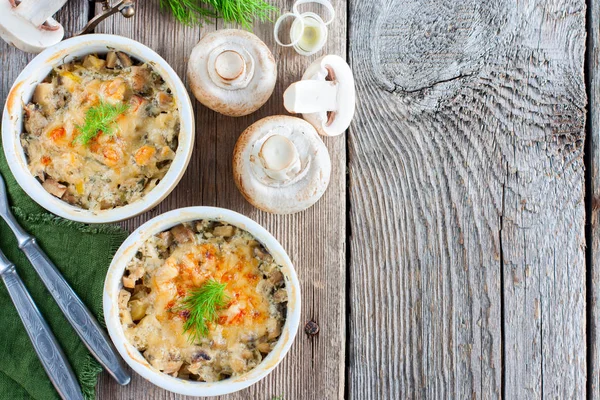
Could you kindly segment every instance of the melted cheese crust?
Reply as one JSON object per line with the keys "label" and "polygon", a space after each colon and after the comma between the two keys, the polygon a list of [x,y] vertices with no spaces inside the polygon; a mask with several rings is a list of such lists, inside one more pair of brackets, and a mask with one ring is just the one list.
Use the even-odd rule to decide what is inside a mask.
{"label": "melted cheese crust", "polygon": [[[242,374],[256,366],[271,349],[279,337],[284,319],[283,303],[287,300],[283,276],[271,257],[249,233],[231,226],[221,226],[215,230],[214,223],[204,221],[197,224],[198,229],[188,226],[178,226],[166,235],[154,237],[141,252],[141,258],[136,258],[130,263],[124,283],[134,287],[132,300],[122,304],[121,317],[127,338],[139,349],[153,366],[167,373],[186,378],[207,381],[214,381]],[[219,310],[217,320],[209,325],[209,334],[197,343],[190,342],[190,336],[183,331],[187,314],[178,307],[191,289],[199,287],[211,279],[226,284],[225,293],[229,300],[226,306]],[[133,301],[139,302],[145,310],[143,316],[136,310],[138,303],[131,305]],[[140,277],[140,267],[144,272],[140,280],[132,283],[130,277]],[[214,235],[223,231],[227,236]],[[169,240],[173,240],[173,244],[167,246]]]}
{"label": "melted cheese crust", "polygon": [[[27,157],[31,173],[41,181],[45,189],[54,195],[72,204],[91,210],[108,209],[125,205],[138,200],[155,187],[158,181],[164,177],[175,155],[179,130],[179,112],[170,90],[162,78],[148,65],[114,66],[108,69],[106,60],[91,56],[55,68],[46,80],[36,87],[32,102],[25,107],[25,131],[20,138]],[[84,144],[76,140],[79,134],[78,126],[84,126],[86,111],[102,102],[114,104],[125,104],[129,109],[117,118],[111,135],[100,132],[91,142]]]}

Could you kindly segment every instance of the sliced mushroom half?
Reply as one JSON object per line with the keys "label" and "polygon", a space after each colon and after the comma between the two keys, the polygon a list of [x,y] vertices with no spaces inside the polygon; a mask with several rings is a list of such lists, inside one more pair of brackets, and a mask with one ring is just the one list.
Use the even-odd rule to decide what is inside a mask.
{"label": "sliced mushroom half", "polygon": [[64,29],[58,22],[51,18],[68,0],[47,0],[43,1],[35,0],[0,0],[0,37],[10,44],[26,52],[34,53],[38,53],[46,48],[56,44],[61,41],[64,35]]}
{"label": "sliced mushroom half", "polygon": [[230,116],[242,116],[252,113],[262,106],[270,97],[274,88],[277,74],[275,61],[268,47],[256,36],[246,31],[233,29],[227,29],[213,32],[205,36],[193,49],[188,64],[188,76],[192,90],[197,100],[207,107],[222,114]]}
{"label": "sliced mushroom half", "polygon": [[284,93],[284,106],[289,113],[302,113],[304,118],[316,128],[319,134],[326,136],[337,136],[347,130],[354,115],[355,107],[355,91],[353,74],[349,66],[341,57],[334,55],[326,55],[314,61],[308,68],[304,74],[301,81],[293,83]]}
{"label": "sliced mushroom half", "polygon": [[239,138],[234,149],[233,163],[234,179],[239,190],[248,201],[259,209],[276,214],[287,214],[299,212],[308,208],[318,201],[327,188],[330,179],[331,163],[328,151],[312,125],[299,118],[279,115],[261,119],[246,129]]}

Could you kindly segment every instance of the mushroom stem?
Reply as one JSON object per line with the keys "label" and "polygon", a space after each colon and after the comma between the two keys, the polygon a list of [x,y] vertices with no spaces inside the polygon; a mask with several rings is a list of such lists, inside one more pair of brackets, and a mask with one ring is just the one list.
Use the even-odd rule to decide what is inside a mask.
{"label": "mushroom stem", "polygon": [[51,16],[57,12],[66,2],[66,0],[22,0],[20,1],[0,0],[0,38],[20,49],[27,52],[38,53],[62,40],[64,33],[63,27],[55,20]]}
{"label": "mushroom stem", "polygon": [[67,0],[46,0],[42,2],[33,0],[22,0],[16,8],[16,13],[26,20],[31,21],[34,26],[40,26],[45,22],[61,8],[65,4]]}
{"label": "mushroom stem", "polygon": [[232,80],[238,78],[245,70],[245,65],[244,60],[241,55],[237,52],[232,50],[228,50],[221,53],[216,57],[214,66],[215,70],[220,77],[225,80]]}
{"label": "mushroom stem", "polygon": [[296,113],[312,113],[329,111],[333,111],[337,110],[337,98],[338,88],[336,82],[329,81],[307,80],[302,80],[291,85],[284,93],[284,106],[289,112]]}
{"label": "mushroom stem", "polygon": [[301,165],[298,151],[293,142],[284,136],[276,134],[269,137],[263,144],[260,150],[259,154],[265,173],[271,178],[278,181],[285,181],[299,172],[301,168]]}
{"label": "mushroom stem", "polygon": [[230,91],[246,88],[249,83],[252,79],[254,74],[254,61],[253,57],[244,47],[237,43],[227,43],[229,44],[219,46],[212,50],[209,56],[207,67],[210,80],[217,86],[223,89]]}

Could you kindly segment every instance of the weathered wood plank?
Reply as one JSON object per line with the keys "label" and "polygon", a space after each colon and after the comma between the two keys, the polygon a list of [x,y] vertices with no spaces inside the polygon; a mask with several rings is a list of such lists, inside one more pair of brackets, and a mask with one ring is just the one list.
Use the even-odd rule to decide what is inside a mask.
{"label": "weathered wood plank", "polygon": [[586,380],[583,149],[586,96],[583,81],[584,1],[435,1],[352,1],[350,8],[350,61],[356,75],[360,107],[349,134],[350,222],[350,320],[349,397],[360,399],[403,398],[534,398],[584,398]]}
{"label": "weathered wood plank", "polygon": [[[292,349],[282,364],[264,381],[235,395],[223,397],[233,399],[270,399],[274,396],[284,395],[285,399],[333,399],[343,397],[345,328],[345,170],[346,162],[344,137],[328,139],[326,143],[332,156],[332,180],[328,191],[318,204],[306,212],[290,216],[276,216],[257,211],[243,199],[235,187],[232,177],[231,157],[235,142],[240,133],[253,122],[265,116],[284,113],[282,94],[289,84],[300,78],[304,70],[316,56],[308,58],[296,55],[291,49],[277,48],[272,37],[272,23],[256,24],[254,31],[271,48],[278,63],[278,82],[272,98],[257,112],[247,117],[235,118],[224,117],[209,110],[197,103],[196,121],[197,127],[196,147],[186,175],[172,194],[154,210],[125,224],[130,230],[151,217],[168,210],[188,205],[214,205],[229,208],[242,213],[259,222],[277,237],[289,254],[296,267],[302,286],[303,308],[300,332]],[[201,35],[208,31],[223,27],[222,22],[200,30],[180,27],[167,16],[159,13],[157,2],[138,3],[138,12],[133,21],[116,18],[100,27],[99,31],[125,35],[148,45],[164,57],[183,79],[189,54]],[[154,387],[137,375],[128,387],[119,387],[104,373],[98,387],[98,399],[123,399],[138,398],[143,395],[145,399],[166,399],[183,398]],[[346,3],[340,2],[336,4],[337,20],[330,27],[330,37],[324,53],[346,55]],[[303,331],[303,323],[313,319],[321,325],[321,331],[316,337],[309,337]],[[293,2],[280,0],[270,3],[290,8]]]}
{"label": "weathered wood plank", "polygon": [[588,16],[587,67],[587,81],[589,97],[588,144],[588,168],[589,186],[585,189],[590,190],[588,197],[591,201],[586,211],[590,213],[588,217],[590,222],[589,238],[592,244],[588,250],[588,277],[589,281],[587,286],[590,291],[587,296],[588,300],[588,348],[590,365],[588,365],[588,398],[600,399],[600,342],[599,329],[600,307],[600,157],[600,28],[600,0],[589,0],[588,5]]}

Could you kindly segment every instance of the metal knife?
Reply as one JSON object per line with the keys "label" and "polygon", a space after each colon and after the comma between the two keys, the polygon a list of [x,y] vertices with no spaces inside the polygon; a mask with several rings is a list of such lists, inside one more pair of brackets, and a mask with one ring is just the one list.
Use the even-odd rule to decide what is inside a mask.
{"label": "metal knife", "polygon": [[131,378],[111,342],[94,317],[61,275],[57,269],[37,244],[36,239],[23,230],[12,214],[8,203],[8,199],[3,178],[0,174],[0,215],[8,225],[16,236],[19,247],[25,254],[67,319],[90,352],[118,383],[122,385],[128,384]]}
{"label": "metal knife", "polygon": [[63,352],[47,324],[40,313],[16,271],[15,267],[0,250],[0,275],[24,325],[27,333],[42,364],[53,385],[61,397],[66,400],[84,400],[78,381]]}

